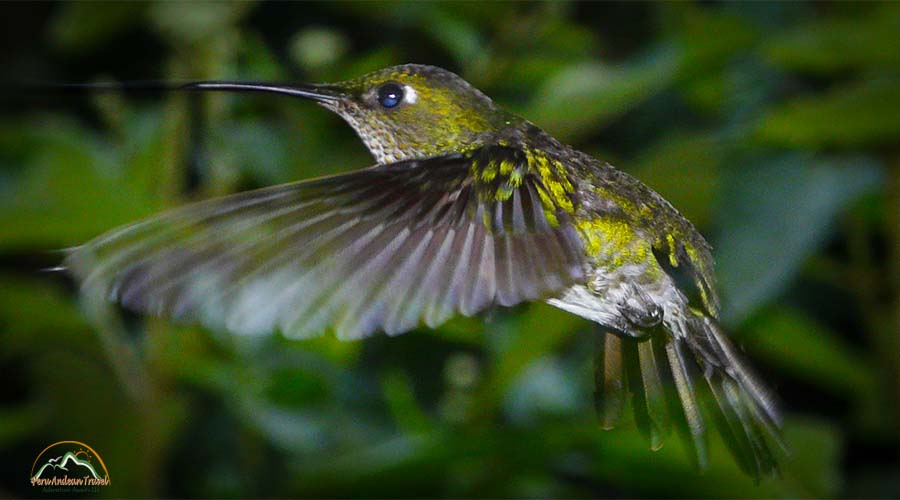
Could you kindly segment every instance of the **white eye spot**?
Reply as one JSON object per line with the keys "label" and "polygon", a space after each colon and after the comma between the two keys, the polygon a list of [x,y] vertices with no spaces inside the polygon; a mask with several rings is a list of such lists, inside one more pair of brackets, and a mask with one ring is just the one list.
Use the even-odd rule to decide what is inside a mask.
{"label": "white eye spot", "polygon": [[414,88],[408,85],[404,85],[404,102],[408,104],[415,104],[418,97],[417,93]]}

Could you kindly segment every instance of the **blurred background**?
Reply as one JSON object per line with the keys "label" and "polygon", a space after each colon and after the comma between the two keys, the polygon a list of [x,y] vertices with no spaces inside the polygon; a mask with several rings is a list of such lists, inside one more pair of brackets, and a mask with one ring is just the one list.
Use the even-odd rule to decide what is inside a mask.
{"label": "blurred background", "polygon": [[635,175],[674,203],[714,244],[726,326],[784,402],[785,434],[793,452],[781,478],[755,482],[741,473],[716,437],[711,470],[698,475],[675,435],[656,453],[628,420],[615,431],[602,432],[592,409],[590,325],[544,304],[527,305],[392,338],[381,336],[350,344],[327,337],[296,343],[278,335],[248,340],[108,308],[86,310],[69,279],[40,269],[59,264],[62,249],[168,207],[240,190],[369,166],[371,159],[348,125],[312,104],[272,95],[75,94],[3,92],[0,134],[0,496],[34,496],[27,474],[38,452],[56,440],[83,440],[102,455],[113,483],[100,496],[287,497],[900,497],[900,68],[900,3],[779,2],[629,3],[176,3],[1,3],[0,64],[2,81],[77,82],[161,79],[342,80],[385,66],[413,61],[447,67],[553,135]]}

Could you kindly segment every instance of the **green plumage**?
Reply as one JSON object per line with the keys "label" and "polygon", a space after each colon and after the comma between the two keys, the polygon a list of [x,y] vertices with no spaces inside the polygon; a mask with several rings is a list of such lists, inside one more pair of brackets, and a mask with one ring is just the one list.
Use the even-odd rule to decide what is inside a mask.
{"label": "green plumage", "polygon": [[407,65],[387,69],[341,84],[284,86],[207,82],[180,87],[193,90],[237,90],[272,91],[312,99],[339,114],[356,130],[377,161],[375,166],[351,173],[263,189],[188,206],[112,231],[72,251],[65,263],[87,291],[104,294],[136,310],[198,320],[217,328],[246,335],[280,331],[289,337],[307,337],[331,330],[342,338],[360,338],[378,331],[400,334],[422,323],[435,327],[455,314],[471,315],[495,305],[507,306],[539,299],[598,324],[597,402],[603,428],[614,427],[629,399],[638,424],[655,450],[663,445],[674,420],[702,466],[707,465],[706,431],[714,421],[742,466],[757,477],[777,470],[771,443],[778,443],[778,414],[770,396],[716,324],[718,309],[710,248],[696,229],[659,195],[629,175],[557,141],[530,122],[500,109],[486,96],[451,72],[429,66]]}

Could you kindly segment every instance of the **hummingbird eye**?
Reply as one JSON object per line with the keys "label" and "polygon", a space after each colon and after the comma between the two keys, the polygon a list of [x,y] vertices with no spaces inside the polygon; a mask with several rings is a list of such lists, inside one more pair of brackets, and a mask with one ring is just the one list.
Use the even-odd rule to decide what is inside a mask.
{"label": "hummingbird eye", "polygon": [[403,101],[404,95],[403,88],[399,85],[395,83],[388,83],[381,86],[378,90],[377,95],[377,99],[380,105],[386,108],[391,108],[395,107]]}

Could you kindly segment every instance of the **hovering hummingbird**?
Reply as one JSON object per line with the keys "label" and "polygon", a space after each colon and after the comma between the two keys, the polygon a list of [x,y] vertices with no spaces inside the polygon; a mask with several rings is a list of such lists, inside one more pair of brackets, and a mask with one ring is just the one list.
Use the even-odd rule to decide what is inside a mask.
{"label": "hovering hummingbird", "polygon": [[271,92],[309,99],[338,114],[353,127],[376,160],[375,166],[349,173],[271,187],[188,205],[112,231],[72,250],[63,264],[87,288],[98,290],[133,310],[196,320],[238,334],[262,334],[278,330],[291,339],[309,337],[330,329],[341,339],[356,339],[381,331],[397,336],[423,323],[434,328],[456,314],[471,315],[492,307],[541,300],[600,325],[595,371],[597,404],[604,429],[616,425],[626,400],[630,397],[638,425],[655,449],[661,447],[671,418],[678,420],[701,468],[708,464],[706,439],[708,420],[713,420],[741,466],[755,477],[777,473],[780,418],[772,397],[717,324],[718,306],[710,247],[694,226],[661,196],[628,174],[554,139],[532,123],[501,108],[459,76],[438,67],[410,64],[383,69],[354,80],[333,84],[271,84],[236,82],[199,82],[170,87],[177,90]]}

